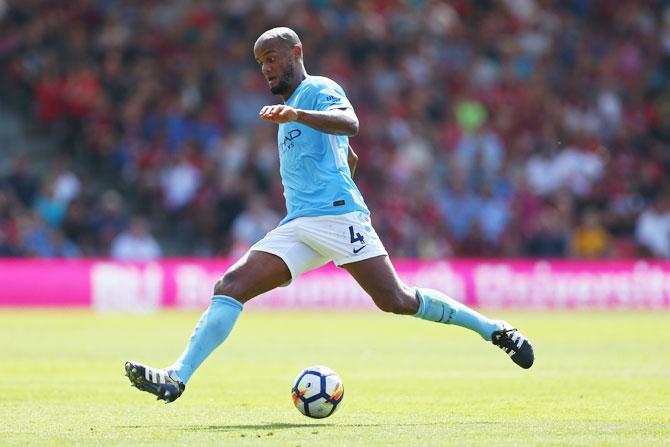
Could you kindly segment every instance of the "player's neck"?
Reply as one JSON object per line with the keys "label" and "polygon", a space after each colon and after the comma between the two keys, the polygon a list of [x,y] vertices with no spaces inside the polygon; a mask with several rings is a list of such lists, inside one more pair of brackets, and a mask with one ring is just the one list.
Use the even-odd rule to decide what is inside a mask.
{"label": "player's neck", "polygon": [[307,74],[303,69],[295,78],[292,84],[291,83],[291,88],[287,93],[280,95],[284,102],[287,102],[293,94],[297,88],[307,76]]}

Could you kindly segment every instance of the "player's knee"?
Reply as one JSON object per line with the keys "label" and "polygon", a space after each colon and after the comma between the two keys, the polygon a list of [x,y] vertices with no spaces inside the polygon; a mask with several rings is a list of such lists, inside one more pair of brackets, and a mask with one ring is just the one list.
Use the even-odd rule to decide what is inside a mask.
{"label": "player's knee", "polygon": [[222,277],[215,283],[213,293],[215,295],[227,295],[227,293],[226,293],[229,289],[229,282],[226,277],[226,275]]}
{"label": "player's knee", "polygon": [[375,300],[377,307],[381,310],[385,312],[392,313],[398,313],[398,308],[397,303],[391,300],[387,299],[382,299],[384,300]]}
{"label": "player's knee", "polygon": [[247,294],[241,276],[237,271],[233,270],[225,273],[214,285],[214,295],[220,295],[232,297],[241,302],[246,301],[245,295]]}
{"label": "player's knee", "polygon": [[376,304],[382,311],[396,314],[409,315],[415,314],[417,311],[418,305],[413,295],[402,289],[389,289],[380,293],[377,297],[373,297]]}

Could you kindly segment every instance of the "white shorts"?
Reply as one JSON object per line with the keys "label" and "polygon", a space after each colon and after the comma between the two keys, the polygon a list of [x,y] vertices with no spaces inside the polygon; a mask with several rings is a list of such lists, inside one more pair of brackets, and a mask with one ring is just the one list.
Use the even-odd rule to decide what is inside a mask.
{"label": "white shorts", "polygon": [[261,240],[251,247],[249,251],[261,251],[273,254],[281,258],[289,268],[293,280],[303,273],[326,264],[331,260],[338,266],[388,254],[371,223],[370,216],[360,212],[352,212],[347,214],[297,218],[272,230]]}

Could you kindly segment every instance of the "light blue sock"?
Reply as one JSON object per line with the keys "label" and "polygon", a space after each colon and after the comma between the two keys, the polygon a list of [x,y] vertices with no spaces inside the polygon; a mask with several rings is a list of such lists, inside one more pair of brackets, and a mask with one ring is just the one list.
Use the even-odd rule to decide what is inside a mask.
{"label": "light blue sock", "polygon": [[209,355],[215,349],[225,340],[231,331],[243,307],[240,302],[230,297],[221,295],[214,295],[209,308],[204,312],[194,330],[186,348],[178,360],[171,366],[166,369],[171,373],[175,373],[186,384],[194,372]]}
{"label": "light blue sock", "polygon": [[416,296],[419,302],[419,309],[414,316],[425,320],[447,324],[452,324],[467,328],[476,332],[487,341],[491,341],[491,336],[494,331],[500,329],[501,325],[498,321],[489,319],[474,310],[436,290],[423,288],[417,288]]}

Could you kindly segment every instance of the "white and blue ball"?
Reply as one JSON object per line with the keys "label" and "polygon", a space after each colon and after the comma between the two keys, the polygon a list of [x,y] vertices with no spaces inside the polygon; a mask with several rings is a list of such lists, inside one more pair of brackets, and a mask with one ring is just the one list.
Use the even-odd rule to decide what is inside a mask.
{"label": "white and blue ball", "polygon": [[292,395],[293,403],[300,412],[306,416],[313,418],[324,418],[333,414],[339,406],[342,401],[344,394],[343,384],[339,376],[331,369],[320,365],[316,365],[307,368],[300,372],[296,378],[292,390]]}

